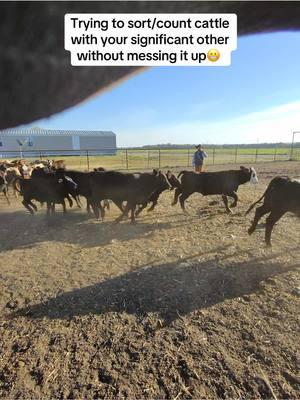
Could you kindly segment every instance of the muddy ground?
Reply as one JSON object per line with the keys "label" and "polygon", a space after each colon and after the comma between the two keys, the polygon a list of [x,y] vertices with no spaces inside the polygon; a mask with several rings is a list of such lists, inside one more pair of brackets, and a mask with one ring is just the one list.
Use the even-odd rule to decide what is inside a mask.
{"label": "muddy ground", "polygon": [[248,183],[239,188],[240,202],[233,215],[227,215],[218,197],[205,198],[195,194],[187,202],[188,215],[182,215],[179,206],[171,207],[172,192],[164,193],[155,212],[142,214],[135,226],[125,221],[118,225],[111,223],[119,212],[113,207],[104,223],[87,217],[83,210],[72,209],[65,218],[59,211],[49,223],[43,208],[32,218],[16,199],[8,208],[1,194],[0,233],[1,237],[0,280],[0,395],[4,398],[201,398],[205,399],[226,398],[290,398],[300,398],[299,302],[300,298],[300,221],[290,214],[283,217],[273,231],[273,249],[265,248],[263,240],[264,231],[263,222],[251,237],[246,233],[253,215],[245,217],[244,213],[250,203],[258,198],[272,177],[283,174],[295,177],[300,175],[300,162],[257,164],[259,183],[255,188]]}

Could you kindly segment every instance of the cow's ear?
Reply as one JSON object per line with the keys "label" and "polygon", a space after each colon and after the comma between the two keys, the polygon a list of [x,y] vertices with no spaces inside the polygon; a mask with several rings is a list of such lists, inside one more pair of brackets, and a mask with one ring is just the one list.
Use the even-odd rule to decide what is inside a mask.
{"label": "cow's ear", "polygon": [[247,169],[243,166],[240,166],[241,171],[242,170],[246,170]]}
{"label": "cow's ear", "polygon": [[158,175],[158,170],[157,169],[153,169],[153,173],[154,175]]}

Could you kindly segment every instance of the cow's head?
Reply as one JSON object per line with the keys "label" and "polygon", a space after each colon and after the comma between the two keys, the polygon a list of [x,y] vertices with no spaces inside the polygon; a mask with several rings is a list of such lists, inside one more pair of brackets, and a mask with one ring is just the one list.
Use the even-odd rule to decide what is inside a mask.
{"label": "cow's head", "polygon": [[77,190],[78,186],[76,182],[72,181],[74,180],[68,176],[65,175],[63,179],[64,181],[64,183],[68,193],[73,194],[71,195],[77,194]]}
{"label": "cow's head", "polygon": [[58,179],[57,182],[62,185],[64,185],[65,191],[70,194],[74,196],[78,195],[77,194],[77,190],[78,186],[77,183],[74,182],[73,179],[68,176],[65,175],[65,171],[61,169],[60,169],[55,172]]}
{"label": "cow's head", "polygon": [[170,190],[174,190],[173,189],[180,186],[180,182],[179,181],[173,173],[169,170],[168,170],[166,174],[167,179],[170,186]]}
{"label": "cow's head", "polygon": [[253,184],[257,184],[258,183],[258,179],[256,171],[253,167],[247,168],[243,166],[240,166],[240,169],[247,175],[249,182]]}
{"label": "cow's head", "polygon": [[164,190],[170,189],[171,187],[168,180],[166,175],[159,170],[157,171],[156,169],[156,174],[158,181],[159,189]]}

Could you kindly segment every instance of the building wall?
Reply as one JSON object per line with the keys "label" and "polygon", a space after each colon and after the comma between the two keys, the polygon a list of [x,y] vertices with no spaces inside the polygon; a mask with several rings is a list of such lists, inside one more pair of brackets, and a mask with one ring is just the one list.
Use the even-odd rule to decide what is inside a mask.
{"label": "building wall", "polygon": [[[23,151],[44,150],[68,150],[72,149],[72,136],[20,136],[16,136],[4,136],[0,137],[0,141],[2,142],[2,146],[0,146],[0,153],[3,151],[19,151],[19,145],[17,139],[23,143],[22,149]],[[28,140],[33,145],[29,146]]]}
{"label": "building wall", "polygon": [[[67,135],[32,135],[28,136],[24,135],[10,135],[5,136],[0,134],[0,156],[9,157],[16,157],[20,156],[20,147],[18,143],[18,140],[23,143],[22,147],[23,157],[39,155],[39,151],[43,152],[43,154],[57,155],[80,154],[80,151],[85,150],[89,150],[93,154],[116,154],[116,135],[107,136],[95,135]],[[6,152],[15,152],[13,153],[4,153]]]}
{"label": "building wall", "polygon": [[84,150],[103,149],[112,150],[116,149],[116,137],[114,136],[103,136],[105,137],[97,136],[81,136],[80,139],[80,149]]}

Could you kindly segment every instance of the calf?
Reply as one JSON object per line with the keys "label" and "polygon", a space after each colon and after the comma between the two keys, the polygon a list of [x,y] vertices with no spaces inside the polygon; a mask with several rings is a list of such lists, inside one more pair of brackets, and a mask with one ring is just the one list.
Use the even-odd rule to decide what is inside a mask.
{"label": "calf", "polygon": [[234,170],[214,172],[205,172],[198,174],[191,171],[181,171],[178,176],[178,178],[182,176],[180,184],[176,189],[174,199],[172,205],[175,205],[179,199],[182,210],[185,211],[185,200],[192,194],[196,192],[200,193],[204,196],[211,195],[221,195],[227,212],[231,214],[231,209],[229,208],[227,196],[232,197],[234,200],[230,207],[236,207],[238,199],[237,192],[239,185],[243,184],[247,182],[256,183],[258,182],[256,171],[252,168],[246,168],[241,166],[239,170]]}
{"label": "calf", "polygon": [[300,217],[300,182],[286,177],[274,177],[269,184],[266,190],[260,199],[251,205],[249,209],[247,210],[246,215],[254,208],[254,206],[263,200],[262,206],[256,208],[254,220],[253,220],[252,224],[248,230],[248,234],[251,235],[255,230],[259,220],[264,214],[270,213],[266,220],[265,237],[266,246],[271,246],[271,236],[274,225],[286,212],[291,212]]}
{"label": "calf", "polygon": [[148,202],[152,194],[158,190],[164,190],[170,187],[166,177],[160,170],[157,174],[151,173],[140,173],[136,174],[130,173],[123,173],[115,171],[106,171],[104,172],[92,172],[89,177],[90,181],[91,195],[90,200],[96,217],[99,218],[99,208],[100,208],[102,220],[105,216],[104,210],[100,203],[101,200],[108,199],[113,200],[121,209],[123,201],[127,201],[126,206],[120,217],[116,220],[117,222],[121,220],[131,211],[131,221],[135,223],[135,210],[137,205]]}
{"label": "calf", "polygon": [[32,215],[37,209],[36,205],[31,200],[36,200],[42,203],[47,202],[47,215],[49,215],[50,211],[54,212],[54,204],[62,204],[64,213],[66,213],[65,198],[69,194],[73,195],[76,191],[77,185],[73,182],[71,178],[65,176],[63,172],[60,171],[54,174],[48,174],[42,177],[37,177],[29,179],[19,178],[20,193],[22,194],[23,198],[22,204],[28,209]]}
{"label": "calf", "polygon": [[16,181],[21,175],[18,169],[19,168],[13,167],[8,167],[5,172],[5,176],[7,183],[7,189],[12,188],[14,193],[15,197],[17,197],[17,192],[14,185]]}

